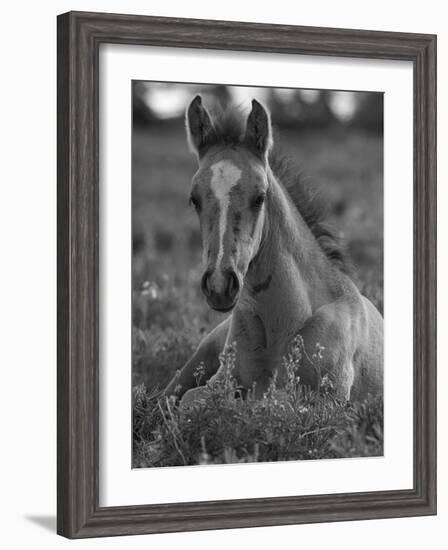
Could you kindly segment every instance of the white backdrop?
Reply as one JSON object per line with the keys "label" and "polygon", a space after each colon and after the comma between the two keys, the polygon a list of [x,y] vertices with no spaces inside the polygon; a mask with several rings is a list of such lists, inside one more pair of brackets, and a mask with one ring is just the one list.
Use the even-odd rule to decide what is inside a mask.
{"label": "white backdrop", "polygon": [[[7,548],[58,548],[70,544],[80,547],[114,547],[148,548],[224,548],[256,545],[261,549],[290,544],[317,548],[386,548],[397,542],[409,549],[425,546],[441,550],[446,544],[446,522],[448,518],[448,474],[441,468],[439,472],[439,517],[283,527],[81,541],[71,543],[54,535],[55,515],[55,444],[56,282],[55,263],[56,241],[55,207],[56,145],[56,15],[69,9],[298,24],[307,25],[439,33],[439,207],[442,213],[439,223],[439,333],[441,342],[448,329],[448,323],[443,313],[448,305],[447,294],[441,283],[448,277],[447,237],[448,231],[448,188],[441,183],[448,181],[448,160],[441,154],[448,142],[448,109],[442,98],[448,97],[448,36],[442,3],[437,1],[396,3],[380,0],[368,4],[345,0],[295,4],[287,0],[258,4],[233,0],[217,3],[200,0],[165,0],[162,5],[132,0],[51,1],[44,4],[19,1],[2,6],[2,81],[0,97],[2,147],[0,199],[0,209],[2,268],[0,272],[1,342],[2,383],[0,392],[2,451],[0,455],[2,544]],[[448,404],[442,392],[448,383],[448,373],[441,368],[447,364],[448,354],[440,345],[439,367],[439,464],[447,463],[448,455],[447,429],[442,423],[448,415]]]}

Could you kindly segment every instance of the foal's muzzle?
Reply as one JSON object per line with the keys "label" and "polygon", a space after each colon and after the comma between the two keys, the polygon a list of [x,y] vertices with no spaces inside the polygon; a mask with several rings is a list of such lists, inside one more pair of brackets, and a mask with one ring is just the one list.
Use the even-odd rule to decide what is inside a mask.
{"label": "foal's muzzle", "polygon": [[207,270],[202,277],[201,288],[211,308],[223,312],[230,311],[235,306],[240,288],[240,283],[237,275],[233,269],[228,269],[224,271],[214,270]]}

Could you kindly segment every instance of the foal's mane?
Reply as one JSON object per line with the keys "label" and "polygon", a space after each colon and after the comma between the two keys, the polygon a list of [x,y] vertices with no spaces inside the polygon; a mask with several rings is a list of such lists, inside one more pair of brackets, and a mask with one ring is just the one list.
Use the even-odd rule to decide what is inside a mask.
{"label": "foal's mane", "polygon": [[[275,148],[269,152],[269,164],[276,178],[286,191],[323,251],[329,260],[341,271],[347,273],[351,271],[348,259],[341,241],[326,222],[328,215],[328,208],[318,193],[305,183],[302,170],[290,158],[283,155]],[[233,146],[244,145],[245,120],[240,108],[231,107],[224,110],[214,110],[212,116],[215,131],[208,145],[222,145]]]}

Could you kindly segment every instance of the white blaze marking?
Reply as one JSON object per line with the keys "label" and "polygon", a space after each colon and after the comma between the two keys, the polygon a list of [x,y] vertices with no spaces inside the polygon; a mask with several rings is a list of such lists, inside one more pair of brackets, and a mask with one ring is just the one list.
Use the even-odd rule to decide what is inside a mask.
{"label": "white blaze marking", "polygon": [[216,264],[217,268],[222,260],[224,249],[224,238],[226,227],[227,217],[227,213],[230,201],[230,193],[232,189],[238,182],[241,176],[241,170],[230,161],[221,160],[211,166],[212,173],[211,188],[220,206],[219,229],[219,249]]}

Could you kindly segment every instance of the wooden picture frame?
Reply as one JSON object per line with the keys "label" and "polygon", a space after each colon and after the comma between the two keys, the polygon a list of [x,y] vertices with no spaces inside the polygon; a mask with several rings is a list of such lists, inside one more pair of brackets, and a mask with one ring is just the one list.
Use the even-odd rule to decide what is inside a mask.
{"label": "wooden picture frame", "polygon": [[[70,538],[184,531],[427,515],[436,514],[436,36],[428,35],[320,28],[93,13],[71,12],[58,16],[58,385],[58,509],[57,532]],[[372,59],[407,60],[413,63],[414,85],[414,461],[414,484],[412,489],[356,493],[112,507],[99,507],[99,380],[99,302],[98,298],[99,270],[99,98],[99,46],[106,43],[181,47],[350,57]]]}

